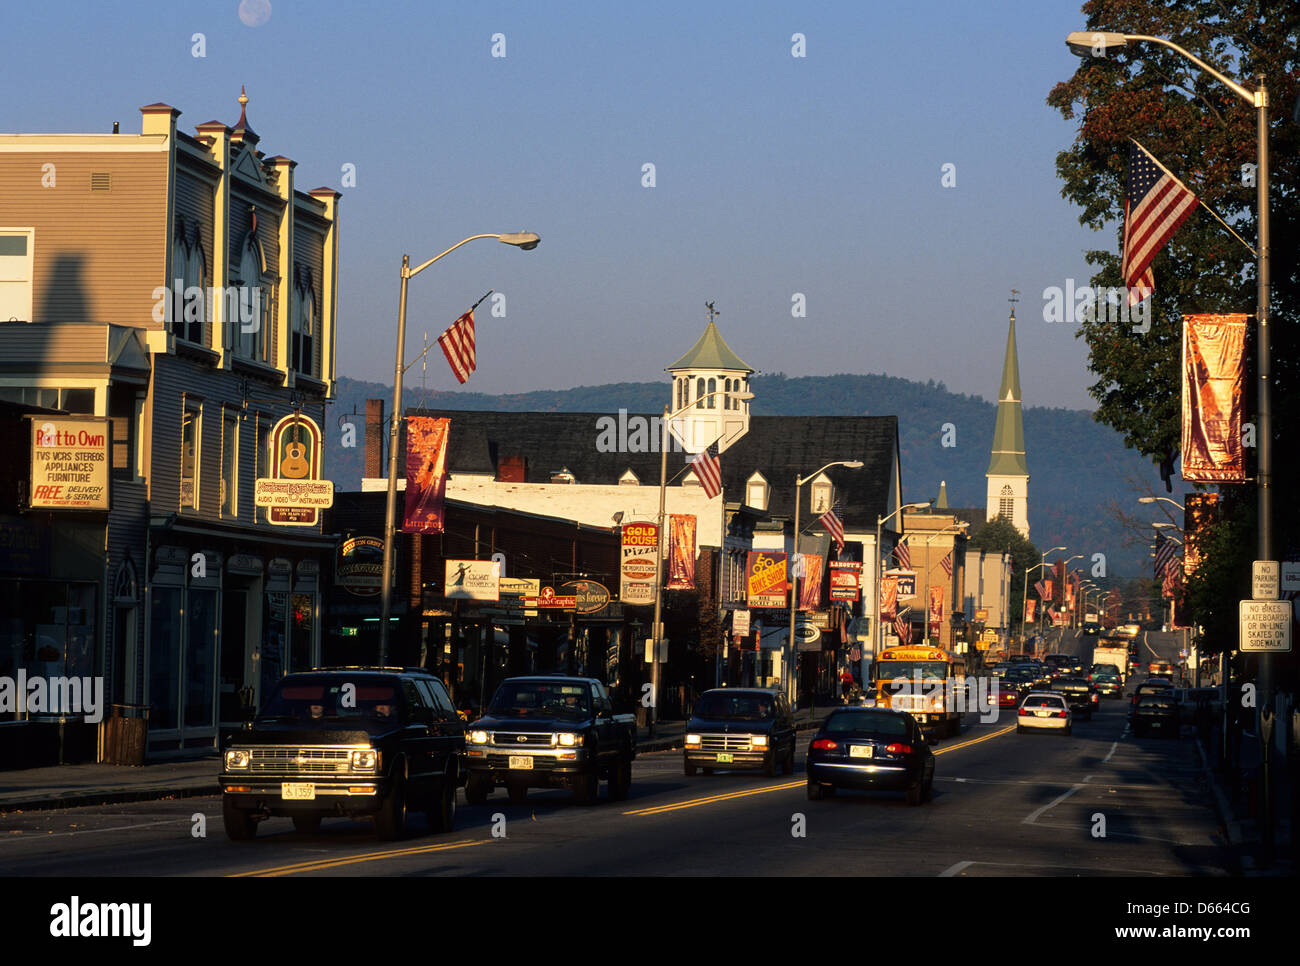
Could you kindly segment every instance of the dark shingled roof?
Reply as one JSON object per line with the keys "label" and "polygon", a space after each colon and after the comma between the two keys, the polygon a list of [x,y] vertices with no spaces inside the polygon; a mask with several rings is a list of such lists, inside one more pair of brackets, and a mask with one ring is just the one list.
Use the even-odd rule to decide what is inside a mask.
{"label": "dark shingled roof", "polygon": [[[810,474],[832,460],[862,460],[863,468],[832,467],[827,473],[843,506],[842,518],[850,531],[874,528],[876,517],[887,512],[893,484],[891,472],[898,449],[898,421],[896,416],[873,417],[751,416],[749,433],[720,455],[725,500],[744,500],[746,480],[759,470],[771,485],[768,512],[773,516],[793,516],[793,486],[796,476]],[[526,483],[549,482],[552,473],[566,467],[580,484],[613,485],[630,468],[644,485],[658,486],[661,459],[657,451],[629,453],[597,451],[600,420],[619,417],[606,413],[505,412],[448,410],[407,410],[407,416],[448,417],[451,421],[448,460],[448,472],[494,474],[500,459],[523,457],[526,461]],[[687,454],[670,449],[668,456],[668,483],[680,482]],[[634,426],[639,414],[629,414],[626,421]],[[649,427],[651,415],[639,415]],[[404,467],[404,453],[399,455],[399,465]],[[804,485],[805,513],[808,485]]]}

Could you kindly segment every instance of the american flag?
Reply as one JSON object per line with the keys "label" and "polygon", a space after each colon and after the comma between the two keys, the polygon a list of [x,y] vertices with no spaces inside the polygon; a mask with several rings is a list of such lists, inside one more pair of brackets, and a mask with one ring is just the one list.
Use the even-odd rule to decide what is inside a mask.
{"label": "american flag", "polygon": [[894,621],[894,626],[895,632],[900,641],[904,644],[910,643],[911,631],[911,625],[910,616],[904,616],[905,610],[900,610]]}
{"label": "american flag", "polygon": [[1161,579],[1165,576],[1168,563],[1174,558],[1177,551],[1177,544],[1162,533],[1157,535],[1157,543],[1155,552],[1154,573],[1155,579]]}
{"label": "american flag", "polygon": [[1154,292],[1154,277],[1151,264],[1156,255],[1199,203],[1197,197],[1135,141],[1130,146],[1130,171],[1126,197],[1122,263],[1122,274],[1128,290],[1128,305],[1135,305]]}
{"label": "american flag", "polygon": [[718,496],[722,490],[719,454],[716,442],[705,450],[692,457],[688,462],[693,466],[694,470],[707,497],[711,499]]}
{"label": "american flag", "polygon": [[910,549],[906,544],[907,536],[895,546],[893,553],[897,559],[902,569],[911,570]]}
{"label": "american flag", "polygon": [[952,551],[950,550],[940,562],[940,566],[944,571],[947,576],[952,577]]}
{"label": "american flag", "polygon": [[455,376],[462,385],[476,369],[475,341],[473,312],[472,308],[455,321],[437,340]]}
{"label": "american flag", "polygon": [[[819,522],[825,529],[836,545],[837,553],[842,551],[844,547],[844,533],[843,524],[836,512],[836,508],[834,505],[819,517]],[[840,504],[835,505],[843,509]]]}
{"label": "american flag", "polygon": [[1182,574],[1181,561],[1175,558],[1168,561],[1163,574],[1161,597],[1172,598],[1176,596],[1181,580]]}

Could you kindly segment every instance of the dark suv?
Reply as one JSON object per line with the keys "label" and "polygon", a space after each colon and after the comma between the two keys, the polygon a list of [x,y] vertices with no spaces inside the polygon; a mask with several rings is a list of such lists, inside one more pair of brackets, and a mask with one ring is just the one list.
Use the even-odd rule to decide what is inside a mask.
{"label": "dark suv", "polygon": [[1052,685],[1051,690],[1061,694],[1066,698],[1071,711],[1082,714],[1087,720],[1091,720],[1093,711],[1099,706],[1099,693],[1087,679],[1075,677],[1057,677]]}
{"label": "dark suv", "polygon": [[786,775],[794,771],[796,732],[792,714],[784,693],[766,689],[721,688],[707,691],[697,700],[686,730],[684,745],[684,772],[691,777],[699,767],[707,776],[715,768],[731,770],[761,768],[767,776],[775,776],[777,767]]}
{"label": "dark suv", "polygon": [[380,839],[398,839],[404,834],[408,806],[425,810],[434,831],[450,831],[454,823],[457,790],[465,773],[465,726],[457,714],[440,679],[425,670],[367,667],[318,669],[284,676],[260,711],[244,730],[228,735],[220,777],[224,827],[231,840],[255,837],[258,822],[272,816],[290,816],[299,832],[315,832],[325,816],[372,816]]}

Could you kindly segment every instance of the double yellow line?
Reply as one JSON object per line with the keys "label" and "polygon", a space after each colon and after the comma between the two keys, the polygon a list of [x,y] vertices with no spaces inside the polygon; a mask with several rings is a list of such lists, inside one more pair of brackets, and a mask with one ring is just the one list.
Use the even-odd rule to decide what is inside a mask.
{"label": "double yellow line", "polygon": [[1012,732],[1017,726],[1013,724],[997,731],[954,745],[942,748],[933,752],[936,756],[971,746],[997,737]]}
{"label": "double yellow line", "polygon": [[677,810],[746,797],[754,795],[800,787],[806,783],[802,780],[790,782],[777,785],[726,793],[683,802],[650,807],[623,812],[626,815],[655,815]]}
{"label": "double yellow line", "polygon": [[361,854],[363,855],[314,860],[295,864],[237,873],[233,873],[228,877],[273,877],[305,872],[311,872],[391,858],[406,857],[464,848],[485,843],[489,840],[470,840],[430,846],[422,846]]}

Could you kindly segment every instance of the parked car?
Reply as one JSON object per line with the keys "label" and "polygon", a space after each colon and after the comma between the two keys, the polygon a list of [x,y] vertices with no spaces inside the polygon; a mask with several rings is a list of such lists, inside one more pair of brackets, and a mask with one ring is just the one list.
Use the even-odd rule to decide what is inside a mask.
{"label": "parked car", "polygon": [[219,778],[224,828],[233,841],[255,837],[258,823],[273,816],[291,817],[298,832],[313,833],[325,816],[373,817],[376,832],[381,839],[398,839],[404,834],[408,808],[423,808],[434,831],[449,832],[455,823],[456,789],[463,780],[465,765],[465,731],[441,681],[424,669],[335,668],[288,674],[278,681],[263,708],[244,730],[229,735]]}
{"label": "parked car", "polygon": [[684,741],[684,774],[694,776],[699,768],[706,776],[715,770],[762,769],[767,776],[775,776],[778,766],[785,775],[794,773],[796,730],[792,713],[784,693],[770,689],[719,688],[704,692],[696,702],[687,725]]}
{"label": "parked car", "polygon": [[807,797],[815,801],[834,794],[838,788],[905,791],[909,805],[918,805],[930,800],[936,760],[917,723],[909,713],[880,708],[839,708],[832,711],[811,741],[806,759]]}
{"label": "parked car", "polygon": [[601,778],[608,780],[611,800],[626,799],[630,791],[632,764],[637,752],[635,715],[615,714],[606,687],[596,679],[558,675],[507,678],[497,689],[484,715],[469,726],[467,746],[468,775],[465,798],[472,804],[484,803],[496,786],[505,786],[512,803],[523,803],[530,787],[563,787],[571,789],[578,804],[594,803]]}
{"label": "parked car", "polygon": [[1133,734],[1138,737],[1154,732],[1179,736],[1179,712],[1176,696],[1172,690],[1166,690],[1142,694],[1138,699],[1134,709],[1132,724]]}
{"label": "parked car", "polygon": [[1072,717],[1065,696],[1052,692],[1034,691],[1027,695],[1020,706],[1017,716],[1017,733],[1023,733],[1029,730],[1058,730],[1069,736],[1072,732]]}

